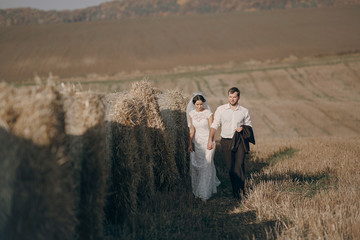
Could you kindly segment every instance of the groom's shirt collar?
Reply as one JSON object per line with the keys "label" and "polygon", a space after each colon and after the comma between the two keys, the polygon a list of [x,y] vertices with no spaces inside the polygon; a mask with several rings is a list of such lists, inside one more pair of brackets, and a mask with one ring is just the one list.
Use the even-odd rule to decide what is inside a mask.
{"label": "groom's shirt collar", "polygon": [[[231,109],[231,107],[230,103],[226,104],[225,105],[225,109]],[[236,108],[233,110],[237,111],[235,110],[240,110],[240,105],[238,104]]]}

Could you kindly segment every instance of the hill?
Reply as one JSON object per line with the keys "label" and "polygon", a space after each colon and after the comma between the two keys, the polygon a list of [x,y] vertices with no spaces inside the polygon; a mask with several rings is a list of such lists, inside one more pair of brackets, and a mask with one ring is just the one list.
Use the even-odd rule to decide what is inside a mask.
{"label": "hill", "polygon": [[229,62],[240,63],[253,59],[257,60],[280,59],[293,55],[301,57],[356,51],[360,49],[360,29],[354,22],[360,22],[360,6],[338,6],[340,7],[264,11],[227,13],[170,17],[155,17],[144,19],[129,19],[88,23],[69,23],[32,25],[7,27],[0,35],[0,80],[12,81],[21,81],[33,79],[34,75],[48,76],[50,72],[62,78],[67,77],[86,76],[90,74],[107,75],[114,75],[120,72],[171,70],[180,66],[216,65]]}
{"label": "hill", "polygon": [[109,20],[129,18],[136,18],[154,16],[190,15],[195,14],[221,13],[239,11],[246,11],[295,8],[312,8],[328,6],[336,6],[354,4],[359,4],[360,0],[267,0],[223,0],[221,1],[215,0],[145,0],[141,1],[137,0],[114,0],[116,1],[106,2],[97,6],[88,8],[70,11],[43,11],[29,8],[7,9],[0,10],[0,26],[7,26],[27,24],[82,22],[90,22],[104,20]]}

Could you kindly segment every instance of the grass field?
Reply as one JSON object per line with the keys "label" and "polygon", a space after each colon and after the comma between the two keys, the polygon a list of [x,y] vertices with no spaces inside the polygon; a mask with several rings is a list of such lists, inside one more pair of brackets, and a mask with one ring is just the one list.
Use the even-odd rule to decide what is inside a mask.
{"label": "grass field", "polygon": [[[194,199],[190,189],[175,190],[169,193],[157,192],[154,197],[142,203],[136,214],[127,218],[122,224],[114,225],[105,221],[104,230],[105,239],[305,239],[355,239],[359,236],[360,212],[359,190],[360,178],[360,53],[360,30],[356,24],[359,20],[360,6],[240,13],[183,17],[157,18],[96,23],[20,26],[3,29],[0,33],[0,79],[18,85],[32,85],[36,82],[45,81],[51,71],[53,81],[73,84],[84,91],[105,94],[122,92],[128,94],[134,82],[146,78],[155,87],[161,90],[178,89],[188,96],[194,91],[199,90],[205,94],[213,111],[221,104],[226,103],[227,89],[236,85],[241,91],[240,104],[250,110],[256,142],[246,160],[247,188],[248,195],[240,202],[231,199],[231,187],[218,144],[215,157],[215,163],[221,184],[216,195],[206,203]],[[35,72],[40,76],[34,79]]]}
{"label": "grass field", "polygon": [[[240,66],[214,66],[187,68],[174,72],[166,72],[149,75],[147,79],[160,89],[179,89],[187,95],[198,90],[202,91],[207,97],[209,104],[213,111],[220,105],[226,103],[227,90],[233,86],[237,86],[241,91],[240,103],[250,110],[257,137],[267,139],[330,136],[358,136],[360,132],[360,54],[350,54],[338,56],[337,55],[318,58],[305,58],[301,59],[293,58],[283,61],[249,62]],[[84,90],[107,92],[127,91],[133,81],[141,80],[144,76],[127,76],[123,75],[106,78],[96,77],[92,79],[78,78],[71,78],[64,80],[76,84],[80,81]]]}
{"label": "grass field", "polygon": [[[166,89],[178,88],[188,95],[197,90],[203,91],[207,96],[210,105],[214,111],[217,106],[226,102],[227,89],[234,85],[242,89],[241,104],[250,109],[257,142],[246,162],[248,197],[240,203],[231,199],[231,187],[218,144],[215,158],[218,176],[222,183],[217,194],[206,204],[193,198],[191,192],[174,192],[169,195],[158,195],[151,201],[145,204],[138,215],[122,226],[107,225],[105,229],[107,239],[237,239],[356,239],[359,233],[356,226],[359,222],[359,185],[360,123],[360,54],[354,54],[299,59],[294,57],[281,61],[249,62],[240,66],[215,66],[184,68],[175,72],[159,73],[148,78],[157,88]],[[130,77],[124,80],[95,80],[87,83],[83,82],[83,88],[95,91],[127,91],[131,82],[139,79]]]}
{"label": "grass field", "polygon": [[[205,204],[193,198],[190,189],[165,193],[159,193],[139,207],[137,214],[127,219],[123,224],[115,225],[105,222],[104,231],[105,239],[275,239],[356,239],[358,232],[360,204],[359,200],[360,168],[359,162],[360,146],[359,130],[360,120],[359,112],[360,66],[358,54],[299,59],[293,58],[282,61],[249,62],[241,67],[232,66],[193,68],[184,68],[176,73],[170,72],[151,76],[150,81],[160,89],[180,89],[186,94],[199,89],[205,93],[213,110],[219,105],[226,102],[226,92],[229,87],[235,85],[242,90],[241,104],[250,109],[257,143],[252,148],[246,162],[248,196],[241,203],[231,199],[231,187],[218,144],[215,158],[218,177],[222,183],[218,189],[218,193]],[[123,80],[100,79],[96,77],[91,81],[83,81],[81,86],[84,91],[90,90],[96,92],[128,92],[132,82],[139,79],[132,76]],[[66,80],[76,84],[76,78],[70,78]]]}
{"label": "grass field", "polygon": [[33,79],[34,75],[48,76],[49,72],[62,78],[66,77],[87,76],[91,74],[106,75],[113,75],[119,73],[132,73],[137,71],[160,70],[170,70],[181,66],[214,65],[223,64],[231,61],[239,63],[253,59],[257,60],[278,59],[288,58],[291,54],[300,57],[353,51],[360,49],[360,30],[356,23],[360,22],[360,5],[312,9],[296,9],[234,13],[226,14],[175,17],[161,18],[163,17],[91,23],[58,24],[17,26],[5,28],[0,31],[0,80],[21,82]]}
{"label": "grass field", "polygon": [[[359,233],[356,226],[359,222],[359,185],[360,123],[360,54],[348,54],[344,55],[333,55],[315,58],[301,58],[292,57],[284,60],[250,61],[242,65],[232,65],[193,67],[182,68],[172,72],[160,72],[149,76],[149,80],[160,89],[179,89],[188,95],[197,90],[204,91],[212,109],[226,102],[227,89],[234,85],[239,87],[242,93],[240,103],[250,109],[257,142],[248,158],[246,163],[248,198],[239,203],[231,198],[231,187],[218,144],[215,158],[218,177],[222,182],[216,195],[205,204],[194,199],[190,191],[175,191],[169,194],[159,194],[141,207],[138,214],[122,225],[106,224],[105,233],[106,239],[278,239],[356,239]],[[84,90],[107,92],[128,91],[132,82],[143,78],[139,76],[125,76],[121,79],[96,77],[89,81],[80,81]],[[70,78],[66,80],[76,84],[76,78]]]}
{"label": "grass field", "polygon": [[159,194],[140,209],[139,214],[122,226],[108,224],[105,228],[105,239],[283,239],[356,239],[359,233],[358,226],[360,222],[359,213],[359,175],[360,163],[358,157],[360,153],[360,137],[348,138],[326,137],[324,138],[308,138],[265,141],[261,139],[252,149],[252,153],[247,159],[246,164],[248,197],[239,202],[231,198],[231,184],[221,156],[219,144],[215,156],[217,175],[221,182],[217,194],[206,203],[194,198],[190,192],[179,191],[168,194]]}

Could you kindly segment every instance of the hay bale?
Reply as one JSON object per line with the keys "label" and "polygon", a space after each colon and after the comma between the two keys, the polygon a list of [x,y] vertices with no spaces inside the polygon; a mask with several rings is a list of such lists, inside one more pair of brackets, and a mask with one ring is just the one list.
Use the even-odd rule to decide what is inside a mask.
{"label": "hay bale", "polygon": [[170,148],[174,155],[176,164],[181,178],[184,181],[188,180],[189,174],[189,156],[187,153],[187,149],[189,137],[189,133],[187,125],[186,114],[186,99],[182,92],[178,90],[168,90],[157,95],[161,116],[163,120],[170,144]]}
{"label": "hay bale", "polygon": [[36,145],[29,141],[22,139],[17,139],[17,145],[22,145],[18,149],[14,148],[10,151],[17,151],[17,157],[20,163],[17,169],[12,200],[12,207],[10,215],[6,225],[5,235],[12,239],[74,239],[75,233],[74,227],[77,221],[74,211],[73,197],[70,191],[63,190],[69,184],[64,181],[64,172],[59,167],[57,163],[57,157],[50,148]]}
{"label": "hay bale", "polygon": [[133,84],[130,93],[133,97],[137,99],[137,102],[144,102],[145,111],[147,118],[147,127],[151,136],[151,146],[153,153],[154,164],[155,186],[160,190],[164,190],[172,188],[178,183],[179,175],[174,158],[173,152],[169,149],[168,138],[165,127],[161,117],[156,95],[157,92],[148,81],[141,81]]}
{"label": "hay bale", "polygon": [[[54,86],[40,86],[38,87],[24,87],[16,90],[16,94],[14,96],[13,111],[18,114],[12,128],[15,135],[19,136],[32,141],[37,145],[44,146],[54,144],[61,146],[64,142],[65,137],[64,124],[64,114],[61,101],[60,94],[56,91]],[[62,156],[59,155],[60,161]],[[62,152],[58,154],[64,154]]]}
{"label": "hay bale", "polygon": [[[114,218],[118,220],[137,211],[138,204],[153,196],[155,191],[153,152],[151,148],[152,135],[148,132],[146,109],[144,103],[130,94],[122,93],[110,94],[106,96],[106,101],[108,106],[107,119],[108,130],[107,138],[109,159],[111,159],[111,179],[110,181],[112,197],[107,207],[111,210],[112,219],[116,221]],[[114,209],[117,209],[115,216],[114,215]]]}
{"label": "hay bale", "polygon": [[16,113],[13,109],[14,102],[15,96],[15,89],[9,86],[5,83],[0,83],[0,111],[1,127],[6,130],[10,130],[10,127],[12,127],[16,120],[18,113]]}
{"label": "hay bale", "polygon": [[101,95],[89,92],[77,92],[70,89],[64,89],[62,93],[63,104],[65,112],[65,128],[67,136],[67,141],[69,153],[69,158],[72,163],[72,169],[74,178],[76,197],[77,214],[79,222],[77,229],[78,239],[103,239],[103,224],[104,214],[103,210],[106,190],[106,177],[107,173],[105,165],[105,127],[104,123],[105,111],[105,106],[103,102],[103,96]]}
{"label": "hay bale", "polygon": [[[6,184],[7,194],[13,194],[8,198],[11,202],[11,209],[6,210],[7,216],[2,221],[5,228],[1,234],[12,239],[73,239],[75,235],[74,225],[76,221],[74,209],[74,199],[71,186],[72,184],[68,174],[68,161],[65,154],[64,114],[59,94],[53,86],[24,87],[17,89],[2,84],[0,98],[0,118],[7,129],[0,132],[0,139],[10,138],[7,143],[11,142],[11,147],[1,150],[1,157],[2,165],[9,168],[1,171],[9,170],[10,174],[7,178]],[[13,160],[16,164],[9,166],[9,160]],[[5,205],[10,206],[8,199]]]}
{"label": "hay bale", "polygon": [[[118,222],[136,212],[139,204],[149,197],[154,196],[155,190],[168,190],[179,183],[179,168],[187,178],[188,172],[186,150],[188,135],[185,113],[185,100],[180,92],[170,91],[168,95],[163,95],[146,81],[134,83],[130,92],[116,93],[106,95],[107,111],[106,115],[107,135],[107,146],[108,162],[110,167],[109,190],[110,197],[106,207],[109,219],[113,222]],[[174,94],[170,107],[163,108],[168,126],[165,125],[161,115],[157,96],[167,98]],[[179,147],[175,150],[176,143]],[[167,137],[171,134],[171,140]],[[179,154],[175,160],[175,154]]]}
{"label": "hay bale", "polygon": [[8,123],[12,123],[14,118],[16,118],[15,114],[10,110],[9,104],[11,104],[11,97],[14,93],[13,89],[9,88],[5,83],[1,83],[0,86],[0,151],[0,185],[1,183],[0,192],[0,239],[6,239],[5,234],[6,226],[9,217],[11,213],[12,205],[12,199],[13,195],[15,178],[16,174],[16,170],[19,164],[19,158],[16,157],[17,151],[10,151],[12,146],[16,147],[17,146],[12,139],[11,135],[9,132],[10,128]]}
{"label": "hay bale", "polygon": [[10,236],[5,236],[5,232],[8,219],[11,214],[14,185],[16,177],[16,170],[19,165],[20,159],[18,156],[18,152],[19,150],[13,135],[12,136],[4,126],[4,121],[3,123],[0,127],[0,184],[1,184],[0,191],[0,239],[8,239]]}
{"label": "hay bale", "polygon": [[[103,100],[106,107],[105,119],[106,139],[105,143],[106,147],[106,164],[108,172],[109,173],[111,172],[112,164],[112,157],[113,153],[112,151],[113,141],[114,141],[112,137],[112,118],[114,111],[114,107],[116,103],[117,98],[119,97],[120,93],[109,93],[111,94],[106,94]],[[108,186],[111,185],[111,177],[108,178],[109,181]]]}
{"label": "hay bale", "polygon": [[151,147],[152,137],[148,127],[147,126],[148,119],[146,113],[146,109],[144,104],[142,101],[138,101],[138,98],[133,100],[134,103],[133,108],[135,113],[133,117],[134,125],[133,129],[137,144],[137,148],[139,160],[140,172],[141,177],[138,186],[137,194],[140,201],[144,201],[144,200],[154,196],[155,191],[154,168],[154,161],[153,152]]}
{"label": "hay bale", "polygon": [[136,120],[136,112],[135,110],[136,102],[126,95],[119,95],[117,98],[113,107],[113,112],[110,117],[111,121],[109,124],[111,124],[110,129],[108,134],[111,134],[112,141],[110,145],[111,157],[111,187],[110,191],[112,194],[108,208],[110,208],[111,213],[111,217],[115,222],[120,221],[123,217],[135,212],[137,209],[137,189],[141,178],[140,169],[139,150],[134,129]]}

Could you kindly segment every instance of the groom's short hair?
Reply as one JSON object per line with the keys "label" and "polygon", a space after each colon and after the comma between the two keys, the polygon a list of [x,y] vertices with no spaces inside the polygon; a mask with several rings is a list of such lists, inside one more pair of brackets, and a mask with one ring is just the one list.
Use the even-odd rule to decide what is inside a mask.
{"label": "groom's short hair", "polygon": [[240,96],[240,91],[237,87],[233,87],[228,90],[228,95],[231,94],[235,93],[236,91],[239,98]]}

